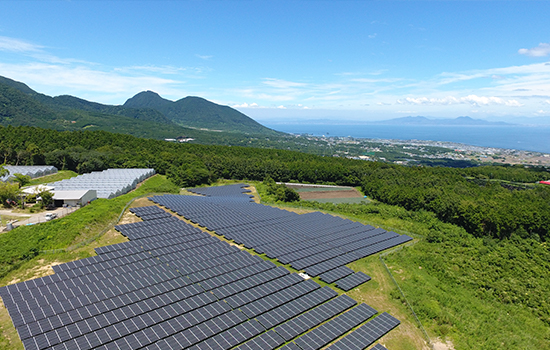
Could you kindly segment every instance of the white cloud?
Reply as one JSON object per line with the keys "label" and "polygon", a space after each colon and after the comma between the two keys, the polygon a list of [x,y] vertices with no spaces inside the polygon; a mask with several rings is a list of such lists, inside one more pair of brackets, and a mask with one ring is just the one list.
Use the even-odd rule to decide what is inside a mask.
{"label": "white cloud", "polygon": [[29,42],[13,38],[5,37],[0,35],[0,51],[6,51],[23,53],[26,52],[36,53],[37,52],[41,52],[43,47]]}
{"label": "white cloud", "polygon": [[197,57],[204,60],[210,60],[214,57],[211,55],[202,55],[196,54],[196,58]]}
{"label": "white cloud", "polygon": [[250,103],[252,104],[245,103],[240,104],[231,106],[234,108],[257,108],[260,106],[256,103]]}
{"label": "white cloud", "polygon": [[452,73],[444,72],[439,75],[439,80],[437,83],[441,85],[472,80],[474,79],[486,77],[487,73],[483,72],[461,73]]}
{"label": "white cloud", "polygon": [[181,88],[181,81],[153,76],[129,76],[110,71],[103,71],[94,67],[79,66],[73,67],[43,63],[15,64],[8,64],[0,63],[0,72],[12,79],[23,82],[38,91],[50,95],[56,95],[69,94],[92,100],[96,102],[117,104],[122,102],[132,94],[146,90],[153,90],[167,98],[180,98],[186,94]]}
{"label": "white cloud", "polygon": [[542,57],[550,55],[550,44],[546,43],[540,43],[538,46],[530,49],[527,49],[523,48],[518,50],[519,55],[520,54],[525,55],[532,57]]}
{"label": "white cloud", "polygon": [[397,99],[397,104],[425,105],[444,105],[467,104],[477,106],[500,105],[512,107],[519,107],[523,105],[516,100],[506,100],[498,97],[490,96],[485,96],[469,95],[464,97],[458,97],[448,96],[444,98],[430,98],[426,97],[414,98],[408,97],[404,99]]}
{"label": "white cloud", "polygon": [[167,84],[174,84],[179,82],[174,80],[148,76],[135,77],[125,76],[110,72],[107,72],[82,66],[74,67],[68,67],[43,63],[32,63],[24,65],[20,65],[4,64],[0,63],[0,71],[5,72],[9,72],[9,76],[22,81],[64,87],[71,89],[85,89],[90,91],[113,92],[119,92],[138,89],[152,89]]}
{"label": "white cloud", "polygon": [[276,108],[280,109],[286,109],[286,107],[282,105],[281,105]]}
{"label": "white cloud", "polygon": [[114,69],[115,71],[123,73],[136,73],[141,72],[156,73],[168,75],[180,74],[181,73],[186,72],[194,74],[200,74],[204,72],[204,68],[196,67],[178,67],[165,65],[165,66],[146,65],[144,66],[139,66],[119,67]]}
{"label": "white cloud", "polygon": [[305,86],[307,84],[294,82],[279,79],[269,78],[265,78],[263,82],[263,84],[267,85],[271,87],[282,89],[301,87]]}
{"label": "white cloud", "polygon": [[377,34],[378,33],[375,33],[371,35],[368,35],[368,38],[372,39],[376,38]]}
{"label": "white cloud", "polygon": [[404,79],[396,78],[387,78],[377,79],[361,78],[358,78],[350,80],[354,82],[365,83],[391,83],[401,81]]}
{"label": "white cloud", "polygon": [[550,100],[545,100],[544,103],[550,105]]}

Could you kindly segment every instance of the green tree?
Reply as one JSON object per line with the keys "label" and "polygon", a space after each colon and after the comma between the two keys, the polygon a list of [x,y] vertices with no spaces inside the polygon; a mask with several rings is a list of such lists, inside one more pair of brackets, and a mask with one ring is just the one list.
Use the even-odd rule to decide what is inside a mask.
{"label": "green tree", "polygon": [[42,205],[45,207],[48,207],[52,206],[54,202],[53,198],[54,194],[52,192],[48,191],[42,191],[44,192],[39,193],[39,195],[42,201]]}
{"label": "green tree", "polygon": [[268,194],[273,195],[276,201],[290,202],[299,201],[300,199],[299,194],[294,190],[290,188],[283,184],[278,184],[268,175],[263,182],[267,189]]}
{"label": "green tree", "polygon": [[14,180],[12,181],[18,183],[20,188],[25,186],[31,182],[31,177],[27,175],[25,175],[18,173],[16,173],[12,176],[15,177],[11,180]]}
{"label": "green tree", "polygon": [[2,177],[6,175],[9,175],[9,171],[8,170],[4,168],[5,164],[1,164],[0,167],[0,177]]}
{"label": "green tree", "polygon": [[210,172],[203,165],[196,163],[189,165],[190,164],[185,164],[178,167],[173,167],[167,174],[169,179],[171,180],[177,185],[181,187],[193,187],[198,186],[202,184],[206,184],[210,183]]}
{"label": "green tree", "polygon": [[0,200],[3,206],[7,208],[13,206],[16,200],[20,197],[21,191],[18,184],[14,183],[4,182],[0,182]]}

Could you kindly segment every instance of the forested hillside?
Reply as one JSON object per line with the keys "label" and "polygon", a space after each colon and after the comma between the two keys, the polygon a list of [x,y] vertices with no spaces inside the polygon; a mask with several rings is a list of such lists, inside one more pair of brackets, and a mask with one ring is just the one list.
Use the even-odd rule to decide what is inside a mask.
{"label": "forested hillside", "polygon": [[[283,134],[265,127],[243,114],[227,106],[218,105],[198,97],[187,97],[175,102],[163,99],[153,92],[143,92],[130,99],[123,106],[106,105],[89,101],[68,95],[52,97],[36,92],[23,83],[0,76],[0,125],[35,126],[60,130],[103,130],[157,139],[174,138],[184,136],[199,139],[199,143],[235,143],[252,135],[274,136]],[[197,129],[222,130],[234,135],[224,134]]]}
{"label": "forested hillside", "polygon": [[380,167],[371,167],[367,170],[362,186],[364,193],[382,202],[401,206],[410,210],[426,210],[435,213],[440,220],[462,226],[469,232],[479,237],[484,236],[495,238],[510,238],[513,234],[524,238],[529,237],[547,241],[550,228],[550,188],[542,185],[527,189],[510,190],[498,182],[485,181],[480,184],[476,181],[470,181],[469,176],[477,177],[488,174],[495,179],[513,180],[519,182],[531,183],[549,177],[549,172],[541,169],[525,169],[514,167],[482,167],[465,169],[384,166]]}
{"label": "forested hillside", "polygon": [[268,175],[276,181],[294,181],[314,183],[333,183],[341,185],[361,186],[366,194],[382,202],[401,206],[410,210],[425,210],[435,213],[440,220],[462,226],[471,234],[496,238],[509,238],[514,235],[547,241],[550,228],[550,187],[545,185],[535,185],[527,189],[510,189],[498,182],[488,181],[478,183],[471,178],[489,178],[531,183],[549,178],[549,170],[538,168],[526,169],[522,167],[482,167],[466,169],[418,167],[409,167],[341,158],[323,157],[290,151],[235,147],[175,144],[103,132],[62,132],[26,127],[0,127],[0,159],[9,164],[47,164],[81,173],[115,167],[152,167],[162,174],[167,174],[180,186],[193,186],[211,182],[219,178],[262,180]]}
{"label": "forested hillside", "polygon": [[144,91],[127,100],[123,106],[125,108],[131,108],[146,109],[157,111],[174,123],[185,127],[204,128],[212,130],[219,130],[253,134],[276,135],[277,133],[272,130],[267,128],[240,112],[230,107],[216,104],[199,97],[189,96],[176,101],[170,101],[163,98],[156,93],[151,91]]}

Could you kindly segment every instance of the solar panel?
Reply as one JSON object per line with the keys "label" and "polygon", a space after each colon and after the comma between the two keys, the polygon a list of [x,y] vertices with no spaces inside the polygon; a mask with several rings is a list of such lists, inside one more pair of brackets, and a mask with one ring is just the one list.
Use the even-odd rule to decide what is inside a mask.
{"label": "solar panel", "polygon": [[349,268],[345,266],[342,266],[335,269],[327,271],[319,276],[321,280],[329,284],[334,282],[355,272]]}
{"label": "solar panel", "polygon": [[[374,343],[378,339],[391,330],[399,325],[400,321],[385,312],[357,329],[329,347],[330,350],[362,350]],[[382,350],[386,348],[378,344],[371,349],[378,349]]]}
{"label": "solar panel", "polygon": [[367,275],[362,272],[357,272],[355,273],[350,275],[344,278],[337,281],[336,284],[337,287],[346,291],[348,291],[358,286],[371,280],[371,277]]}
{"label": "solar panel", "polygon": [[365,321],[378,312],[366,304],[361,304],[356,307],[307,333],[295,340],[295,343],[304,350],[315,350],[321,348]]}
{"label": "solar panel", "polygon": [[313,290],[321,288],[317,283],[311,280],[307,280],[262,298],[242,306],[240,308],[250,319],[274,308],[301,296],[313,291]]}
{"label": "solar panel", "polygon": [[288,303],[282,305],[272,310],[261,315],[257,316],[257,320],[267,329],[272,328],[291,319],[296,316],[308,310],[337,296],[339,294],[327,286],[309,293]]}
{"label": "solar panel", "polygon": [[244,305],[279,291],[303,281],[301,277],[296,274],[289,274],[280,278],[279,278],[250,289],[239,293],[225,299],[226,302],[234,308],[238,308]]}
{"label": "solar panel", "polygon": [[270,281],[274,279],[282,277],[291,273],[283,267],[279,266],[273,269],[270,269],[234,282],[229,283],[212,290],[212,293],[221,299],[226,298],[237,293],[241,292]]}
{"label": "solar panel", "polygon": [[307,331],[331,318],[357,304],[358,303],[347,295],[341,295],[339,297],[321,305],[275,328],[275,331],[283,337],[286,341],[290,341],[297,336]]}
{"label": "solar panel", "polygon": [[255,320],[250,320],[246,322],[235,326],[217,335],[195,345],[190,348],[192,350],[208,350],[229,349],[250,339],[264,331],[264,328]]}
{"label": "solar panel", "polygon": [[284,339],[272,330],[267,332],[266,332],[255,338],[245,343],[238,347],[238,349],[245,350],[258,350],[256,349],[269,350],[274,349],[280,346],[285,343]]}

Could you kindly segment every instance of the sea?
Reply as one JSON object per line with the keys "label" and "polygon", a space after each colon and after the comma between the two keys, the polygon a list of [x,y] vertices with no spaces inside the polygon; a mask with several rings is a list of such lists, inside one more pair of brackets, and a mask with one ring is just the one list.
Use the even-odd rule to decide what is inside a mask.
{"label": "sea", "polygon": [[267,124],[263,125],[278,131],[297,134],[309,134],[317,136],[332,136],[377,139],[440,141],[453,142],[482,147],[512,149],[546,153],[550,153],[550,126],[500,125],[468,126],[401,125],[362,124],[358,125],[334,124],[277,123]]}

